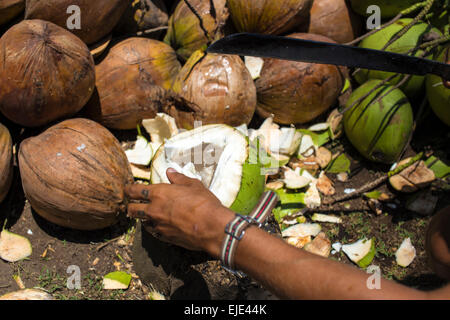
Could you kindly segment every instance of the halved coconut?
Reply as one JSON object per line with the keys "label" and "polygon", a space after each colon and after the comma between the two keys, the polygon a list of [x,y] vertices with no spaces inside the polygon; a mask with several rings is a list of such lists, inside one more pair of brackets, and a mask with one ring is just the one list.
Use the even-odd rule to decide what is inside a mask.
{"label": "halved coconut", "polygon": [[362,239],[352,244],[343,245],[342,250],[348,257],[352,261],[362,268],[365,268],[370,265],[374,257],[376,252],[375,245],[375,241],[373,238],[369,240],[367,239]]}
{"label": "halved coconut", "polygon": [[7,230],[3,230],[0,235],[0,258],[6,261],[10,262],[14,262],[19,261],[31,255],[32,251],[32,247],[30,241],[26,238],[22,236],[12,233]]}
{"label": "halved coconut", "polygon": [[416,256],[416,250],[412,244],[410,238],[406,238],[402,243],[401,245],[395,254],[397,264],[403,267],[406,267],[410,265]]}
{"label": "halved coconut", "polygon": [[103,281],[103,289],[108,290],[113,290],[126,289],[128,288],[131,281],[131,275],[125,272],[121,271],[115,271],[117,272],[112,272],[104,276]]}
{"label": "halved coconut", "polygon": [[16,291],[8,293],[4,295],[0,296],[0,300],[54,300],[53,296],[46,292],[42,290],[36,289],[24,289],[22,290]]}
{"label": "halved coconut", "polygon": [[219,125],[208,125],[178,134],[166,141],[160,148],[153,159],[151,170],[151,180],[152,184],[169,183],[166,173],[168,168],[173,168],[200,180],[221,202],[225,206],[241,214],[248,214],[257,203],[265,187],[265,177],[261,170],[261,165],[249,157],[249,144],[246,137],[239,131],[227,125],[217,124]]}

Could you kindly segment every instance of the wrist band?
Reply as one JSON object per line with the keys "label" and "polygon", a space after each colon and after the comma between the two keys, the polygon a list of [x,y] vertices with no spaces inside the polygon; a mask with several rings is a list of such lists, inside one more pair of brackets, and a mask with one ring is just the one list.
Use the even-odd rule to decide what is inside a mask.
{"label": "wrist band", "polygon": [[233,272],[234,268],[234,257],[238,242],[242,239],[245,234],[245,229],[252,225],[262,226],[268,216],[272,211],[278,201],[276,193],[272,191],[268,191],[263,194],[258,203],[251,213],[247,217],[236,213],[236,217],[229,223],[227,225],[225,229],[225,237],[221,253],[221,259],[225,269]]}

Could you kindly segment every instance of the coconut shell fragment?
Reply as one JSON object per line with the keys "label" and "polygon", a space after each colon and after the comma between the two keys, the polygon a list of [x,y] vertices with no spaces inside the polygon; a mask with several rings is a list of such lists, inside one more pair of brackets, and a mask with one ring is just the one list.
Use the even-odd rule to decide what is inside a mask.
{"label": "coconut shell fragment", "polygon": [[[40,0],[27,0],[26,4],[25,19],[40,19],[52,22],[63,28],[68,28],[69,22],[75,26],[68,31],[72,32],[78,37],[88,44],[92,44],[98,41],[110,33],[119,21],[126,9],[129,2],[128,0],[48,0],[44,1]],[[76,16],[78,12],[74,6],[78,6],[79,10],[80,25],[76,26]]]}
{"label": "coconut shell fragment", "polygon": [[[309,122],[325,112],[336,102],[343,87],[344,81],[340,68],[335,66],[274,59],[265,59],[264,65],[260,77],[256,82],[258,102],[257,112],[263,117],[268,117],[273,113],[275,122],[283,124],[299,124]],[[298,33],[289,35],[289,37],[301,39],[329,42],[335,42],[330,39],[320,35]]]}
{"label": "coconut shell fragment", "polygon": [[8,193],[12,183],[13,175],[13,148],[11,136],[8,129],[0,123],[0,202],[2,202]]}
{"label": "coconut shell fragment", "polygon": [[[435,176],[434,172],[427,167],[424,161],[420,161],[413,164],[403,170],[399,173],[389,178],[389,181],[392,187],[397,191],[409,193],[417,191],[429,185],[435,180]],[[410,157],[399,162],[398,166],[404,165],[412,159]]]}
{"label": "coconut shell fragment", "polygon": [[124,194],[125,185],[133,182],[130,166],[125,154],[116,138],[102,126],[90,120],[78,118],[65,121],[51,127],[38,136],[26,139],[22,142],[19,152],[19,164],[24,192],[32,207],[37,213],[47,220],[60,226],[82,230],[94,230],[108,227],[117,222],[120,214],[126,211],[127,200]]}
{"label": "coconut shell fragment", "polygon": [[94,61],[88,47],[78,38],[64,29],[50,22],[39,20],[25,20],[9,29],[0,40],[0,104],[0,111],[12,121],[26,127],[36,127],[45,125],[55,120],[74,115],[87,103],[94,91],[95,81]]}
{"label": "coconut shell fragment", "polygon": [[171,47],[160,41],[143,38],[129,38],[112,47],[105,58],[96,66],[96,91],[83,112],[87,117],[96,121],[109,128],[116,129],[133,129],[144,119],[154,118],[158,112],[162,111],[163,106],[171,105],[171,96],[166,90],[170,88],[173,80],[181,68],[174,51]]}

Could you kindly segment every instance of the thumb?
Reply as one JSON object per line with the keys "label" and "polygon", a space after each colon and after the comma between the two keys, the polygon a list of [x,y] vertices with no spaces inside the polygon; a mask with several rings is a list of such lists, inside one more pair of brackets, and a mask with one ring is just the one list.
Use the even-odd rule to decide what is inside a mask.
{"label": "thumb", "polygon": [[166,172],[166,174],[169,180],[172,184],[189,185],[194,184],[192,183],[198,182],[198,180],[190,178],[178,172],[174,169],[172,168],[168,168]]}

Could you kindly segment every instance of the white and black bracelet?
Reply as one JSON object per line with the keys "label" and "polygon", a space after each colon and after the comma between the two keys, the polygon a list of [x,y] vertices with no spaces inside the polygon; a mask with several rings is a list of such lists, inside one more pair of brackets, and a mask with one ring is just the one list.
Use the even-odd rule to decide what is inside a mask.
{"label": "white and black bracelet", "polygon": [[263,194],[258,203],[251,213],[247,216],[236,214],[236,217],[229,223],[227,225],[225,229],[225,236],[221,253],[221,258],[224,268],[234,273],[235,273],[234,257],[239,241],[245,236],[245,231],[250,225],[254,225],[261,227],[275,206],[279,199],[274,191],[268,191]]}

